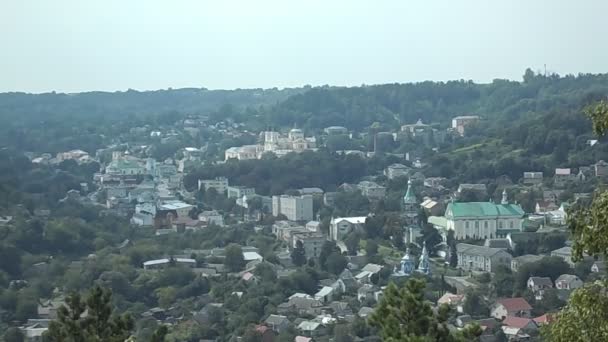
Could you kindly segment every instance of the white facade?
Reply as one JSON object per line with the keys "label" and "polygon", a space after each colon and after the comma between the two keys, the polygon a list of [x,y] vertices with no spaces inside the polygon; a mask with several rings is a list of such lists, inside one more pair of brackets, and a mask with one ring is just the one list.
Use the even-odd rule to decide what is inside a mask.
{"label": "white facade", "polygon": [[223,177],[219,177],[214,179],[208,180],[199,180],[198,182],[198,186],[199,190],[203,188],[206,191],[212,188],[216,190],[219,194],[222,194],[226,192],[228,188],[228,179]]}
{"label": "white facade", "polygon": [[272,197],[272,212],[275,217],[281,214],[285,215],[289,221],[309,221],[313,220],[313,196],[311,195],[294,196],[284,195]]}
{"label": "white facade", "polygon": [[336,241],[340,241],[347,235],[351,232],[357,229],[362,229],[367,217],[363,216],[364,217],[351,217],[335,218],[330,221],[330,239]]}

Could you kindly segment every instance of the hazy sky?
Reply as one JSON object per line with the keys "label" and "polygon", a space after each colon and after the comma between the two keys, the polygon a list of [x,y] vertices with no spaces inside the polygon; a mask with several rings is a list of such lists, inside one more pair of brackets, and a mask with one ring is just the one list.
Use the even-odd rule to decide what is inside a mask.
{"label": "hazy sky", "polygon": [[433,80],[468,79],[484,82],[497,78],[520,79],[526,67],[541,70],[546,63],[548,70],[562,74],[585,72],[608,72],[608,0],[564,0],[458,0],[432,1],[396,0],[392,1],[324,0],[173,1],[131,0],[0,0],[0,91],[25,91],[29,92],[146,89],[189,87],[225,88],[284,87],[306,85],[352,85]]}

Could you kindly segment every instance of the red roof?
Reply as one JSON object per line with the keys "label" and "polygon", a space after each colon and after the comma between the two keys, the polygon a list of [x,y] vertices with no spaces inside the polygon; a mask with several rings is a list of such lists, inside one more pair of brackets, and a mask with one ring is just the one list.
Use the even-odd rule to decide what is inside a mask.
{"label": "red roof", "polygon": [[516,328],[521,329],[527,326],[533,320],[526,318],[516,317],[512,316],[508,316],[502,321],[503,325]]}
{"label": "red roof", "polygon": [[554,315],[550,314],[544,314],[544,315],[537,317],[533,319],[538,325],[547,324],[553,321],[554,321]]}
{"label": "red roof", "polygon": [[256,325],[255,327],[255,331],[260,333],[261,334],[265,333],[269,328],[267,326],[263,325]]}
{"label": "red roof", "polygon": [[526,310],[531,310],[532,308],[530,305],[524,298],[519,297],[517,298],[507,298],[498,300],[497,303],[503,305],[508,312],[514,312]]}

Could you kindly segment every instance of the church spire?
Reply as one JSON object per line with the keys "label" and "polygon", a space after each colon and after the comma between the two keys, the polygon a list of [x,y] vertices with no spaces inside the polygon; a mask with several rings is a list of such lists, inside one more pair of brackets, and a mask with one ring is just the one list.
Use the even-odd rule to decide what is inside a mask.
{"label": "church spire", "polygon": [[505,205],[508,204],[509,204],[508,199],[506,188],[504,189],[503,190],[502,195],[502,199],[501,204]]}
{"label": "church spire", "polygon": [[408,179],[408,185],[406,193],[403,199],[405,204],[412,204],[417,203],[415,195],[412,189],[412,183],[411,179]]}

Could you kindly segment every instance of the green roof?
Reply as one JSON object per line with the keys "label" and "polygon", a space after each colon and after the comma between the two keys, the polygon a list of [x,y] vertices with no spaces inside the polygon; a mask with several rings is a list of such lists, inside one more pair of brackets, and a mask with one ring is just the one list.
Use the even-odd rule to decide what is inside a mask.
{"label": "green roof", "polygon": [[489,202],[456,202],[454,203],[449,203],[446,212],[446,217],[454,218],[463,217],[524,217],[524,210],[518,205],[514,204],[496,204]]}
{"label": "green roof", "polygon": [[408,187],[403,199],[404,201],[404,203],[409,203],[416,204],[417,202],[416,198],[413,191],[411,189],[411,181],[408,181]]}

